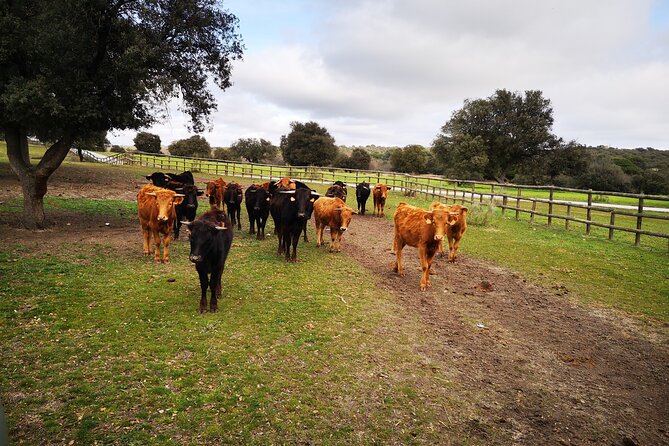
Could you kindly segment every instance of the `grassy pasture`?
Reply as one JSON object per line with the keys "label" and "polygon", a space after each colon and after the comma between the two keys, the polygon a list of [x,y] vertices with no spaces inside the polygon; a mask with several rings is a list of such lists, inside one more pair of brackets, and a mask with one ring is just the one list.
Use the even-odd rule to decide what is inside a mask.
{"label": "grassy pasture", "polygon": [[[418,352],[427,341],[411,315],[398,315],[399,307],[377,286],[376,279],[344,255],[328,255],[311,244],[300,243],[298,265],[288,265],[274,255],[276,239],[258,242],[243,231],[237,232],[224,279],[224,295],[217,314],[198,315],[199,286],[192,265],[187,261],[188,245],[184,241],[172,243],[170,265],[157,265],[142,256],[134,201],[47,197],[46,207],[78,218],[107,217],[127,220],[136,248],[121,249],[110,239],[93,253],[89,245],[73,240],[48,251],[24,242],[0,245],[0,398],[8,414],[12,438],[16,444],[214,444],[269,444],[296,443],[339,444],[442,444],[446,438],[457,438],[461,445],[512,442],[498,431],[487,431],[487,441],[464,427],[481,417],[472,401],[444,369],[437,372]],[[612,243],[596,231],[590,237],[558,227],[546,228],[539,219],[532,225],[483,207],[472,210],[471,225],[461,247],[463,254],[489,260],[560,292],[565,286],[570,296],[596,306],[612,307],[641,318],[669,322],[669,257],[665,247],[635,247],[617,237]],[[106,175],[141,179],[147,168],[86,165]],[[387,219],[401,200],[426,207],[431,202],[390,194]],[[21,199],[0,203],[0,213],[20,213]],[[71,176],[81,164],[65,162]]]}
{"label": "grassy pasture", "polygon": [[[137,249],[121,253],[114,244],[104,245],[94,253],[84,243],[66,243],[53,253],[20,244],[0,248],[0,343],[3,347],[0,364],[0,395],[7,410],[14,444],[181,444],[265,444],[306,442],[341,444],[382,442],[435,444],[448,431],[464,439],[469,435],[460,431],[461,418],[474,416],[467,402],[434,393],[427,380],[434,384],[434,370],[411,349],[422,341],[410,319],[398,318],[392,300],[376,289],[374,279],[342,255],[328,255],[311,244],[301,244],[298,265],[288,265],[274,255],[276,239],[257,242],[242,231],[237,233],[224,278],[223,296],[217,314],[198,315],[199,286],[192,266],[187,259],[187,242],[172,243],[173,264],[158,265],[138,254],[140,245],[139,230],[127,235],[136,240]],[[92,212],[106,212],[96,200],[53,199],[46,203],[84,218]],[[111,201],[106,211],[116,215],[120,205],[133,222],[134,203]],[[452,411],[452,422],[443,422],[442,411]],[[446,390],[456,384],[446,381],[440,383]],[[386,323],[396,327],[391,331],[383,330]]]}

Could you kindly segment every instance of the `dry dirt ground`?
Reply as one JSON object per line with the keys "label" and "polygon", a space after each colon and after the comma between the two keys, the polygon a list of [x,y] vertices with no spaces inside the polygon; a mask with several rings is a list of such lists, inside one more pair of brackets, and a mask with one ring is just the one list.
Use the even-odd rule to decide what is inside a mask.
{"label": "dry dirt ground", "polygon": [[[343,242],[343,251],[377,277],[377,286],[388,292],[408,315],[418,316],[424,335],[431,342],[420,353],[438,367],[449,367],[484,416],[469,428],[485,432],[488,426],[505,431],[520,445],[558,444],[583,445],[669,445],[669,345],[666,336],[649,336],[635,320],[613,312],[584,307],[558,289],[545,289],[528,282],[512,271],[463,255],[455,265],[437,258],[431,289],[419,292],[420,273],[416,249],[405,247],[406,278],[399,278],[391,269],[392,224],[386,220],[369,215],[355,217]],[[135,177],[106,179],[91,171],[90,177],[61,168],[49,183],[51,196],[134,199],[137,190],[144,182]],[[53,240],[54,230],[32,232],[16,229],[9,217],[0,215],[0,244],[9,241],[49,245],[69,240],[94,242],[105,222],[100,219],[73,220],[57,229],[58,241]],[[136,249],[136,240],[127,238],[128,220],[119,219],[106,230],[105,243],[114,243],[121,249]],[[0,201],[16,196],[21,191],[12,173],[0,172]]]}

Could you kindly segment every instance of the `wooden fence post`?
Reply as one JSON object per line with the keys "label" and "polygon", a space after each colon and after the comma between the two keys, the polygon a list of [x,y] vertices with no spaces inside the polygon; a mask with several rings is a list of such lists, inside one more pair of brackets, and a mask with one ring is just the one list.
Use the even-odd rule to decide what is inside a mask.
{"label": "wooden fence post", "polygon": [[520,205],[521,199],[522,189],[518,188],[517,194],[516,205],[516,213],[515,217],[517,221],[519,220],[520,210]]}
{"label": "wooden fence post", "polygon": [[548,226],[550,227],[552,223],[553,206],[554,190],[552,186],[551,187],[549,194],[549,202],[548,215],[549,213],[548,220]]}
{"label": "wooden fence post", "polygon": [[566,214],[567,212],[567,217],[565,220],[565,230],[569,230],[570,221],[569,219],[571,216],[571,205],[568,204],[567,207]]}
{"label": "wooden fence post", "polygon": [[587,219],[586,228],[586,235],[590,235],[590,233],[591,225],[590,225],[592,213],[592,189],[588,189],[588,199],[587,214],[586,221]]}
{"label": "wooden fence post", "polygon": [[502,214],[504,217],[508,203],[508,197],[505,192],[504,196],[503,194],[502,209]]}
{"label": "wooden fence post", "polygon": [[615,225],[615,210],[611,210],[610,219],[610,225],[608,238],[609,240],[613,240],[614,232],[613,226]]}
{"label": "wooden fence post", "polygon": [[[636,227],[637,231],[641,231],[642,225],[643,216],[642,216],[644,204],[644,198],[643,194],[640,194],[639,199],[638,207],[638,211]],[[635,246],[639,246],[640,242],[641,236],[640,232],[636,232],[635,235]]]}
{"label": "wooden fence post", "polygon": [[536,200],[532,200],[532,210],[530,220],[531,223],[534,223],[535,219],[535,215],[537,202]]}

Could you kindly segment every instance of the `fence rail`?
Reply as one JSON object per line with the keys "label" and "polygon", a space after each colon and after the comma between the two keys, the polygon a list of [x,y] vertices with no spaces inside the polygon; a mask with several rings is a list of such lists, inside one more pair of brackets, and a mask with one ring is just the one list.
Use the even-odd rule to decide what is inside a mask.
{"label": "fence rail", "polygon": [[[271,180],[286,176],[303,181],[327,184],[340,180],[352,186],[364,181],[371,183],[384,183],[409,195],[427,199],[444,200],[473,204],[478,203],[490,203],[501,208],[503,214],[514,211],[516,220],[521,220],[521,214],[528,214],[532,223],[537,216],[546,218],[548,226],[552,226],[555,220],[564,220],[565,229],[570,230],[571,222],[585,225],[585,234],[589,236],[592,227],[608,229],[608,239],[613,239],[615,230],[635,234],[635,245],[640,245],[642,235],[666,239],[669,247],[669,226],[662,223],[669,220],[669,196],[586,190],[551,186],[536,186],[454,179],[431,175],[421,176],[390,172],[308,166],[285,166],[211,159],[186,158],[167,155],[131,152],[124,154],[112,155],[102,162],[150,167],[165,171],[179,172],[188,170],[222,176],[230,176],[260,180]],[[619,226],[616,217],[626,218],[632,227]],[[573,195],[574,199],[554,199],[556,193]],[[611,197],[628,204],[608,204]],[[585,218],[573,215],[576,210],[585,211]],[[644,223],[653,226],[656,230],[644,229]],[[545,211],[537,206],[546,207]]]}

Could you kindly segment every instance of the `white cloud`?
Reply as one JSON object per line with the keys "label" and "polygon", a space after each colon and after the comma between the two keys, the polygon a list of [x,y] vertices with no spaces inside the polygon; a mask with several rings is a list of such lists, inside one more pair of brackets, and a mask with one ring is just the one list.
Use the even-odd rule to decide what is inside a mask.
{"label": "white cloud", "polygon": [[[509,2],[416,0],[410,2],[395,0],[342,1],[338,2],[293,0],[285,11],[272,8],[273,27],[266,27],[270,16],[239,2],[242,35],[249,35],[246,56],[233,72],[234,87],[219,96],[219,111],[214,117],[214,130],[207,137],[213,145],[227,145],[241,137],[263,137],[277,144],[292,120],[314,120],[326,127],[339,143],[403,145],[414,143],[428,145],[454,110],[461,107],[465,99],[491,96],[498,87],[521,91],[538,88],[553,102],[556,135],[590,144],[669,148],[666,132],[668,116],[669,25],[650,16],[656,5],[653,1],[519,0]],[[186,132],[176,128],[183,120],[174,118],[171,126],[158,127],[165,143]],[[225,3],[235,13],[235,0]],[[256,16],[261,29],[253,27]]]}

